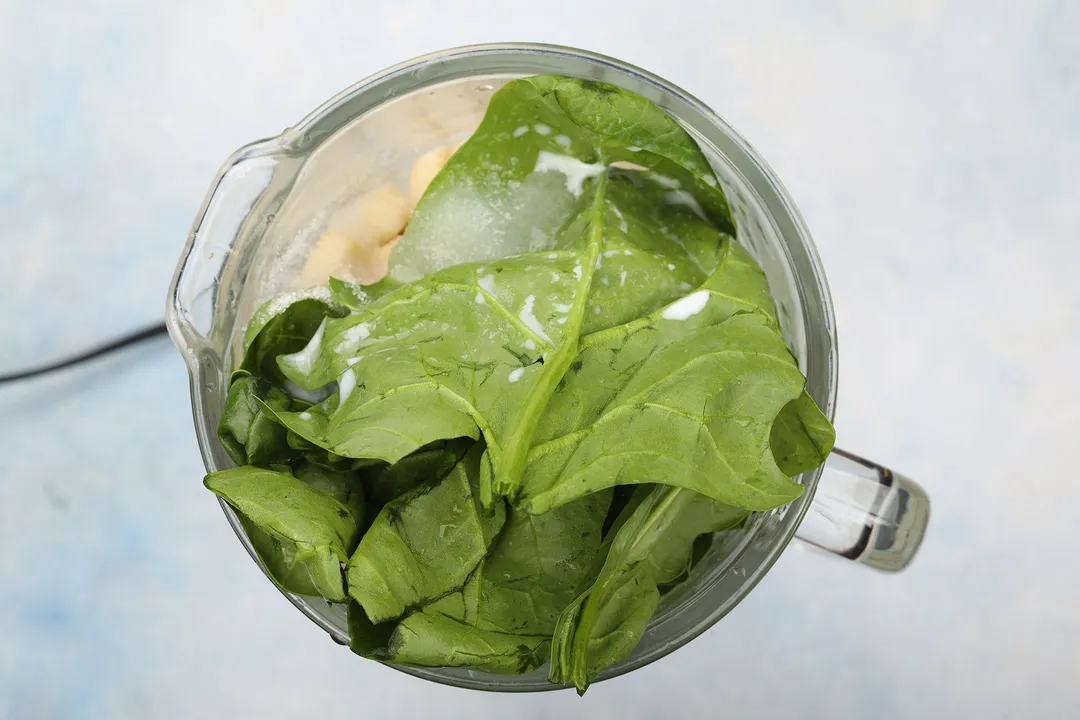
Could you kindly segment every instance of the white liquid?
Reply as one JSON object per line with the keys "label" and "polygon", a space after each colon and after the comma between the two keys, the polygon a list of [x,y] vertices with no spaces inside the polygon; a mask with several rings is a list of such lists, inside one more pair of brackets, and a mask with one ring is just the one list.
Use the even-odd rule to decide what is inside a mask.
{"label": "white liquid", "polygon": [[673,303],[664,309],[661,315],[664,319],[683,321],[699,313],[704,309],[711,294],[706,290],[699,290]]}
{"label": "white liquid", "polygon": [[306,375],[311,372],[314,362],[320,351],[326,324],[325,316],[318,328],[303,350],[291,355],[282,356],[280,361],[300,374]]}
{"label": "white liquid", "polygon": [[605,166],[599,163],[593,164],[586,163],[574,157],[541,151],[538,156],[534,172],[538,173],[551,172],[558,172],[564,175],[567,190],[576,198],[581,196],[585,180],[597,176],[605,172]]}

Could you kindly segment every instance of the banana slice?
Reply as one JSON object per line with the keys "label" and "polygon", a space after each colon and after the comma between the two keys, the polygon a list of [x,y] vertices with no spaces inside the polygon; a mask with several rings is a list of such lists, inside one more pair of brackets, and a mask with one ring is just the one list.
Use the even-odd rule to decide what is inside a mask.
{"label": "banana slice", "polygon": [[399,190],[390,184],[379,187],[336,213],[329,224],[329,228],[312,249],[300,274],[299,283],[303,288],[325,284],[330,276],[361,284],[374,284],[387,274],[389,254],[407,224],[412,208]]}
{"label": "banana slice", "polygon": [[392,184],[382,185],[337,212],[328,224],[328,229],[312,249],[300,274],[298,286],[309,287],[325,284],[330,276],[365,285],[376,283],[387,275],[390,254],[395,244],[400,240],[413,209],[433,179],[458,147],[440,147],[426,153],[415,161],[410,174],[408,199]]}
{"label": "banana slice", "polygon": [[416,160],[411,170],[409,186],[409,199],[414,209],[433,179],[446,163],[457,147],[440,147],[426,153]]}
{"label": "banana slice", "polygon": [[373,245],[366,245],[354,244],[351,262],[351,268],[355,282],[361,285],[368,285],[376,283],[387,275],[389,267],[389,258],[394,245],[401,239],[401,235],[397,235],[381,243]]}
{"label": "banana slice", "polygon": [[311,250],[300,274],[297,287],[304,288],[313,287],[326,284],[330,276],[356,283],[357,279],[353,276],[351,257],[353,244],[351,239],[343,233],[332,231],[324,234]]}
{"label": "banana slice", "polygon": [[339,210],[330,221],[328,229],[343,232],[363,244],[380,244],[400,234],[404,229],[412,212],[412,206],[397,188],[391,184],[384,184]]}

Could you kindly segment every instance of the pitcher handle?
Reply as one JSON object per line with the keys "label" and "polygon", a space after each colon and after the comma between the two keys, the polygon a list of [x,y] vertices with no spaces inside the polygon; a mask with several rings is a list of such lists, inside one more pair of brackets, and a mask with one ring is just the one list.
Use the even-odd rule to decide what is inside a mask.
{"label": "pitcher handle", "polygon": [[930,514],[930,499],[921,487],[905,476],[846,451],[834,449],[826,462],[812,503],[796,534],[797,538],[813,546],[882,571],[895,572],[902,570],[911,562],[925,534]]}

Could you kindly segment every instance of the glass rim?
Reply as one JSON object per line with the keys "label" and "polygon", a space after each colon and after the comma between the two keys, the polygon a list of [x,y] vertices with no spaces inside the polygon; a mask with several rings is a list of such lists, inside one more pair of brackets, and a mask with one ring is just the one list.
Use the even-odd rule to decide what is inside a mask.
{"label": "glass rim", "polygon": [[[791,197],[769,165],[736,129],[693,95],[661,77],[626,62],[597,53],[559,45],[535,43],[490,43],[460,46],[418,56],[375,72],[337,93],[280,134],[244,145],[229,157],[218,174],[218,181],[228,169],[243,161],[288,150],[302,153],[310,146],[316,146],[356,118],[355,114],[323,127],[339,108],[403,75],[417,75],[427,66],[472,58],[518,56],[555,56],[607,67],[673,96],[690,108],[737,147],[761,178],[750,186],[759,191],[763,182],[773,196],[791,230],[779,233],[785,244],[796,240],[807,263],[814,297],[807,297],[802,283],[798,283],[800,299],[820,307],[827,344],[824,372],[825,394],[814,398],[831,421],[835,411],[838,366],[835,321],[831,298],[821,261],[808,230]],[[761,580],[793,538],[812,501],[820,473],[821,468],[801,476],[805,490],[784,515],[777,538],[745,582],[734,607]],[[189,259],[195,233],[194,229],[189,235],[170,288],[166,320],[173,338],[180,347],[191,372],[191,391],[196,415],[200,410],[195,367],[196,345],[177,307],[178,280]],[[536,692],[570,687],[565,685],[515,686],[512,682],[494,683],[485,679],[468,680],[439,673],[440,668],[422,668],[384,662],[393,669],[439,684],[495,692]],[[696,638],[726,615],[731,608],[715,613],[658,650],[644,657],[630,657],[602,672],[596,682],[620,676],[658,660]],[[305,601],[278,588],[293,605],[340,644],[348,644],[339,628],[310,608]],[[223,500],[218,500],[232,528],[253,559],[259,562],[235,512]],[[196,229],[219,185],[214,181],[196,219]],[[709,590],[716,583],[715,579],[698,590],[691,602]],[[751,532],[735,554],[743,552],[756,533]],[[209,458],[203,448],[204,463],[210,469]],[[416,81],[414,90],[427,84]]]}

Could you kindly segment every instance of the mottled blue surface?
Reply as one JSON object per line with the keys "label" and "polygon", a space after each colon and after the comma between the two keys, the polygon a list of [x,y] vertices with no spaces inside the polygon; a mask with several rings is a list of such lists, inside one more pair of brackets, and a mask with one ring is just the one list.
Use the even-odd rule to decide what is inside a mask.
{"label": "mottled blue surface", "polygon": [[220,160],[248,140],[277,133],[345,85],[403,57],[467,42],[530,39],[589,47],[646,66],[705,99],[751,139],[784,179],[815,233],[832,284],[841,338],[840,440],[844,446],[908,472],[929,488],[935,504],[930,536],[913,569],[897,577],[879,575],[793,547],[746,602],[706,635],[652,667],[595,687],[586,695],[494,696],[433,686],[357,658],[335,646],[273,590],[236,542],[210,494],[203,490],[182,362],[163,340],[83,369],[0,391],[0,718],[324,718],[393,717],[498,718],[629,717],[829,718],[1076,717],[1080,707],[1080,544],[1075,528],[1080,384],[1080,6],[1070,0],[714,3],[691,14],[688,3],[618,2],[483,3],[466,12],[447,2],[36,2],[8,0],[0,7],[0,368],[60,355],[161,316],[166,286],[188,225]]}

